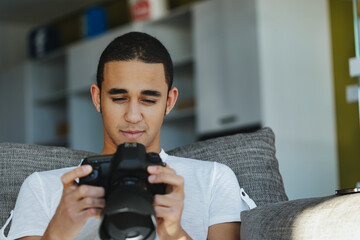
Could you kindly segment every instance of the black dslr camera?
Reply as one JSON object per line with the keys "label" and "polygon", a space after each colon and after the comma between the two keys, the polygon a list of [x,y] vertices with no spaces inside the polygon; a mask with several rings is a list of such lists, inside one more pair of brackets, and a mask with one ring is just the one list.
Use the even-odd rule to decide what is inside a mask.
{"label": "black dslr camera", "polygon": [[146,153],[145,147],[141,144],[137,143],[125,143],[118,146],[116,153],[113,155],[107,155],[91,156],[84,159],[81,165],[90,164],[93,168],[93,172],[89,175],[80,179],[78,184],[83,184],[97,186],[101,186],[105,188],[105,194],[106,206],[103,211],[103,219],[99,230],[100,238],[104,240],[124,240],[126,239],[131,240],[154,239],[156,235],[156,221],[155,212],[153,206],[153,196],[156,194],[165,194],[165,184],[149,184],[148,177],[147,167],[151,165],[164,165],[159,155],[155,153]]}

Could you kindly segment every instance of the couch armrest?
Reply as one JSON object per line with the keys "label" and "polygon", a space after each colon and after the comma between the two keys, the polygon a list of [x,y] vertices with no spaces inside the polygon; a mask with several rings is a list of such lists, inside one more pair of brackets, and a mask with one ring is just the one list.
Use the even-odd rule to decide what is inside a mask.
{"label": "couch armrest", "polygon": [[241,230],[241,239],[261,240],[268,239],[280,240],[283,239],[314,239],[318,240],[325,239],[359,239],[360,233],[360,194],[356,193],[342,196],[336,196],[334,195],[325,197],[302,199],[277,203],[258,207],[254,209],[242,212],[241,217],[242,221]]}

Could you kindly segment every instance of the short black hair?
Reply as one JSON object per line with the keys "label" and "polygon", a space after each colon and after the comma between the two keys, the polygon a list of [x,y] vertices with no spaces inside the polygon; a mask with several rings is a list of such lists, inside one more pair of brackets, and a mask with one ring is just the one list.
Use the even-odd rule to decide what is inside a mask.
{"label": "short black hair", "polygon": [[164,67],[165,79],[168,86],[168,90],[170,90],[172,86],[173,82],[173,64],[169,53],[163,44],[159,40],[152,36],[148,34],[140,32],[129,32],[114,39],[103,51],[99,60],[97,71],[97,85],[101,91],[101,85],[104,80],[104,68],[106,63],[113,61],[127,61],[136,60],[141,61],[145,63],[162,63]]}

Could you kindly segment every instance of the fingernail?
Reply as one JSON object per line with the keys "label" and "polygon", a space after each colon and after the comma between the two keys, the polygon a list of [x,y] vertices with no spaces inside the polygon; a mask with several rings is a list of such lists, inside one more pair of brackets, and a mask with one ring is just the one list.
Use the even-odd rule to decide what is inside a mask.
{"label": "fingernail", "polygon": [[89,165],[83,165],[83,170],[84,172],[88,172],[91,171],[92,167]]}
{"label": "fingernail", "polygon": [[148,171],[153,172],[155,172],[156,171],[156,167],[154,166],[149,166],[148,169]]}
{"label": "fingernail", "polygon": [[149,179],[150,182],[154,181],[156,178],[156,176],[154,175],[150,175],[148,179]]}

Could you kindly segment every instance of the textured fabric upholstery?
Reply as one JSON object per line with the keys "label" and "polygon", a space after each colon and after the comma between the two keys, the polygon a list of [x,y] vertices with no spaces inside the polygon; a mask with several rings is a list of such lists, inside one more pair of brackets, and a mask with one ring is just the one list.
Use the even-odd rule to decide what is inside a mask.
{"label": "textured fabric upholstery", "polygon": [[241,231],[241,235],[242,239],[259,240],[286,240],[290,239],[295,240],[305,240],[314,239],[318,240],[359,239],[360,233],[360,193],[356,193],[342,196],[335,196],[335,195],[317,198],[300,199],[261,206],[251,210],[242,212],[241,216],[242,220]]}
{"label": "textured fabric upholstery", "polygon": [[241,186],[255,202],[259,206],[271,203],[288,200],[284,190],[283,182],[278,167],[278,162],[275,155],[274,134],[270,128],[264,128],[256,132],[244,134],[237,134],[229,136],[212,139],[176,148],[168,153],[174,155],[210,161],[216,161],[228,165],[235,173]]}
{"label": "textured fabric upholstery", "polygon": [[[241,234],[242,239],[256,240],[271,239],[277,240],[288,239],[298,240],[303,239],[357,239],[360,234],[360,194],[356,194],[338,197],[332,196],[288,201],[284,189],[282,180],[278,170],[278,164],[275,156],[274,135],[271,129],[265,128],[254,133],[232,135],[195,143],[168,151],[169,154],[197,159],[222,162],[234,170],[241,185],[255,201],[259,207],[251,210],[242,212],[241,217],[242,221]],[[89,152],[79,151],[58,147],[49,147],[33,145],[4,143],[0,143],[0,226],[4,224],[6,218],[13,207],[20,187],[25,178],[33,172],[53,169],[77,165],[83,157],[95,154]]]}
{"label": "textured fabric upholstery", "polygon": [[[241,185],[255,201],[257,205],[262,205],[275,202],[287,200],[277,162],[275,157],[274,136],[273,131],[267,127],[254,133],[233,135],[190,144],[167,152],[173,155],[187,157],[204,160],[217,161],[226,164],[234,170]],[[0,188],[0,224],[2,225],[13,207],[19,190],[22,183],[27,176],[36,171],[41,171],[71,166],[79,165],[79,160],[95,153],[73,150],[67,148],[20,144],[0,143],[0,160],[1,164],[0,175],[0,182],[1,186],[8,186]]]}
{"label": "textured fabric upholstery", "polygon": [[75,151],[67,148],[59,147],[52,147],[32,145],[11,143],[0,143],[0,165],[1,163],[0,173],[0,227],[4,224],[11,210],[14,207],[18,192],[24,179],[32,173],[38,171],[42,171],[78,165],[81,159],[88,155],[92,155],[94,154],[82,151]]}

